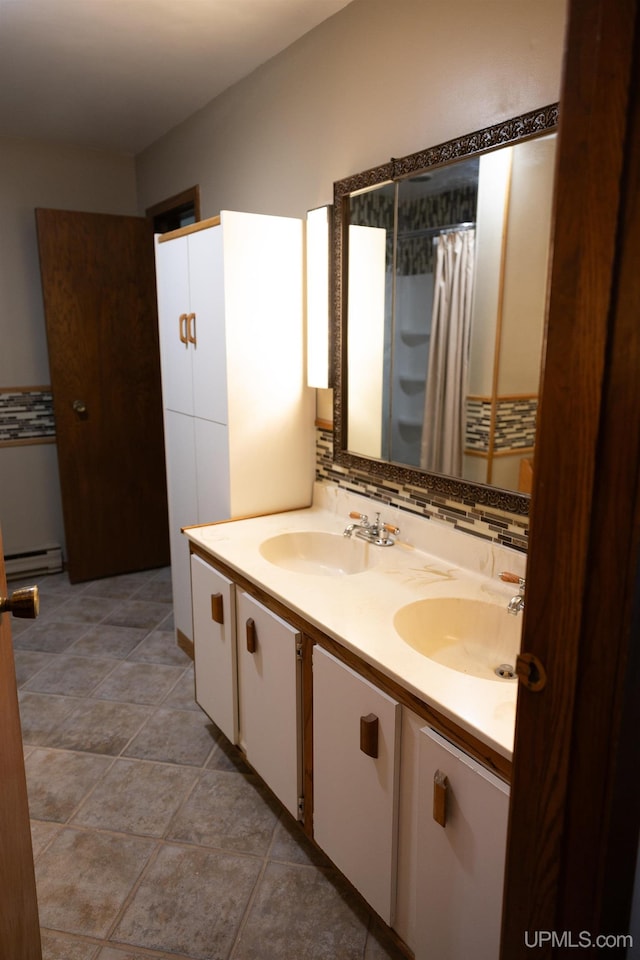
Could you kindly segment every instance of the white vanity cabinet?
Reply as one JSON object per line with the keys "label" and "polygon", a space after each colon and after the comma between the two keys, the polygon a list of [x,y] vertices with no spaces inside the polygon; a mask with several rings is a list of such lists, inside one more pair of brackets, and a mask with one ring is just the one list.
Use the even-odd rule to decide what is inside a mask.
{"label": "white vanity cabinet", "polygon": [[238,729],[235,584],[216,570],[197,555],[191,555],[191,561],[195,678],[195,700],[232,743],[237,743]]}
{"label": "white vanity cabinet", "polygon": [[316,644],[313,650],[313,717],[314,839],[387,924],[392,924],[395,908],[400,717],[400,704]]}
{"label": "white vanity cabinet", "polygon": [[243,590],[236,588],[239,722],[239,743],[249,763],[296,819],[301,819],[302,777],[302,636],[298,631]]}
{"label": "white vanity cabinet", "polygon": [[419,799],[416,901],[416,960],[469,960],[497,960],[499,953],[509,797],[509,788],[505,783],[429,727],[421,731],[419,754]]}
{"label": "white vanity cabinet", "polygon": [[308,505],[312,495],[314,445],[312,397],[303,380],[303,243],[302,220],[223,211],[220,217],[156,237],[156,263],[174,611],[179,640],[192,640],[188,543],[180,533],[181,527],[255,513],[272,512]]}

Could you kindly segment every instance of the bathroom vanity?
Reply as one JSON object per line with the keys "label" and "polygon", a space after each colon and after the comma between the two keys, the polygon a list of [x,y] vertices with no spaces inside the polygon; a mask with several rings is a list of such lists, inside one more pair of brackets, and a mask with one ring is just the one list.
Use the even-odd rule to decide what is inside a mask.
{"label": "bathroom vanity", "polygon": [[[515,586],[499,579],[503,569],[524,577],[524,555],[460,533],[435,522],[403,514],[329,485],[316,484],[312,508],[185,529],[191,556],[196,699],[305,830],[416,957],[496,957],[498,948],[517,681],[495,672],[518,653],[521,617],[506,613]],[[400,528],[392,546],[375,546],[354,530],[345,535],[351,512],[373,516],[379,508],[383,520]]]}

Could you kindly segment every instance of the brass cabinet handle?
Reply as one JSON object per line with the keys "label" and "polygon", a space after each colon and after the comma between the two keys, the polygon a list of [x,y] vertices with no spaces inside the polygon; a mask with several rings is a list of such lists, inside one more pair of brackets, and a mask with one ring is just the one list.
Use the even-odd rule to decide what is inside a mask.
{"label": "brass cabinet handle", "polygon": [[72,408],[77,415],[81,418],[85,417],[87,413],[87,408],[85,402],[81,400],[77,399],[72,402]]}
{"label": "brass cabinet handle", "polygon": [[435,771],[433,785],[433,818],[441,827],[446,827],[447,800],[448,780],[445,774],[439,770]]}
{"label": "brass cabinet handle", "polygon": [[257,635],[255,623],[253,618],[248,618],[246,622],[246,648],[249,653],[254,654],[257,648]]}
{"label": "brass cabinet handle", "polygon": [[379,723],[378,717],[371,713],[360,718],[360,748],[363,753],[375,759],[378,759]]}
{"label": "brass cabinet handle", "polygon": [[11,593],[10,597],[0,597],[0,613],[7,612],[11,612],[13,617],[27,619],[36,619],[39,613],[39,593],[37,585],[32,587],[22,588],[17,589]]}
{"label": "brass cabinet handle", "polygon": [[179,338],[182,343],[188,346],[187,330],[187,314],[184,313],[179,315]]}
{"label": "brass cabinet handle", "polygon": [[219,624],[224,624],[223,607],[223,593],[211,594],[211,612],[212,620]]}
{"label": "brass cabinet handle", "polygon": [[187,324],[187,340],[195,346],[197,342],[196,331],[196,313],[189,313],[186,318]]}

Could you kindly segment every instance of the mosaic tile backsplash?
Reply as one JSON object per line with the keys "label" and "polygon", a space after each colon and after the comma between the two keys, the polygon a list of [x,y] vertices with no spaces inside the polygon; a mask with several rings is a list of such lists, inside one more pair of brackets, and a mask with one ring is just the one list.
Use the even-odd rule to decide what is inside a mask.
{"label": "mosaic tile backsplash", "polygon": [[333,483],[359,494],[417,515],[446,522],[463,532],[525,552],[528,547],[528,518],[505,513],[479,505],[470,505],[431,494],[427,489],[387,482],[377,478],[356,474],[333,462],[333,432],[322,428],[316,428],[316,480]]}
{"label": "mosaic tile backsplash", "polygon": [[[496,417],[494,429],[494,450],[501,451],[528,449],[534,447],[538,401],[537,397],[514,398],[497,398]],[[479,451],[488,451],[491,426],[491,400],[487,398],[468,398],[466,408],[466,434],[465,443],[467,448]]]}
{"label": "mosaic tile backsplash", "polygon": [[33,390],[0,392],[0,443],[39,441],[55,438],[55,425],[51,391],[35,388]]}

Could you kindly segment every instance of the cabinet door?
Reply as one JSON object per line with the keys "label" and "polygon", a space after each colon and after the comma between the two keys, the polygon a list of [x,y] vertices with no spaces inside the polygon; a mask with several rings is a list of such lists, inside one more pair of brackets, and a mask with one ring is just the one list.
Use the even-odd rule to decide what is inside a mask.
{"label": "cabinet door", "polygon": [[190,306],[189,312],[193,315],[189,322],[189,332],[192,339],[189,344],[193,365],[193,411],[195,416],[224,424],[228,423],[227,406],[227,384],[224,275],[223,270],[223,226],[216,226],[188,235],[188,246]]}
{"label": "cabinet door", "polygon": [[181,527],[198,523],[198,508],[193,418],[170,410],[165,410],[164,418],[169,512],[169,525],[174,619],[176,630],[187,639],[192,639],[192,622],[189,553],[188,541],[181,532]]}
{"label": "cabinet door", "polygon": [[193,414],[192,361],[193,351],[186,340],[187,323],[186,318],[190,308],[188,238],[184,236],[163,243],[156,239],[156,266],[159,330],[161,361],[163,407],[186,414]]}
{"label": "cabinet door", "polygon": [[192,590],[196,701],[232,743],[237,743],[237,690],[235,624],[235,585],[198,556],[191,555],[191,580]]}
{"label": "cabinet door", "polygon": [[302,788],[301,673],[301,661],[297,655],[301,635],[291,626],[243,591],[237,589],[237,622],[239,709],[239,741],[251,765],[295,818],[299,818],[299,800]]}
{"label": "cabinet door", "polygon": [[198,523],[209,523],[229,518],[231,514],[231,496],[229,470],[229,457],[228,426],[194,417],[195,454],[198,518]]}
{"label": "cabinet door", "polygon": [[[427,960],[436,956],[440,960],[497,960],[499,952],[509,796],[509,786],[429,728],[421,731],[419,784],[420,810],[418,829],[417,937],[416,960]],[[434,777],[440,784],[446,776],[446,788],[434,787]],[[444,814],[444,826],[434,818]]]}
{"label": "cabinet door", "polygon": [[[398,703],[316,645],[313,652],[314,839],[387,924],[391,924],[394,915],[396,882],[400,707]],[[367,742],[373,727],[377,727],[377,745]]]}

